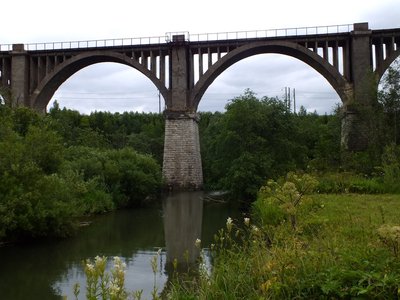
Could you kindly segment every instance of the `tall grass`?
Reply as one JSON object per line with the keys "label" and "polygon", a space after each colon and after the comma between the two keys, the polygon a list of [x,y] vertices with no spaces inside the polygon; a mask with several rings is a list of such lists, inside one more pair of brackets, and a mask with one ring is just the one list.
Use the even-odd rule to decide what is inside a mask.
{"label": "tall grass", "polygon": [[[175,282],[169,292],[170,299],[395,299],[399,298],[400,278],[400,260],[393,248],[393,242],[399,246],[400,236],[398,229],[400,205],[400,197],[396,195],[358,195],[354,194],[324,195],[313,194],[301,206],[318,203],[311,209],[298,210],[296,229],[284,217],[279,224],[269,224],[265,221],[263,227],[235,225],[242,224],[242,220],[235,220],[231,230],[224,228],[217,234],[213,250],[213,272],[185,282]],[[381,229],[383,225],[392,230],[388,233]]]}

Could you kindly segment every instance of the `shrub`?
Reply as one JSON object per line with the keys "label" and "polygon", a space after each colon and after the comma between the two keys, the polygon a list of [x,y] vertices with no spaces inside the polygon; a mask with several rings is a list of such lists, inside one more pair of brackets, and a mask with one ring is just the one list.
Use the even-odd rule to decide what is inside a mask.
{"label": "shrub", "polygon": [[254,205],[256,215],[262,224],[276,225],[280,223],[283,216],[290,221],[293,229],[296,229],[297,225],[297,219],[304,196],[312,192],[317,185],[317,181],[311,176],[307,174],[300,175],[290,172],[287,176],[285,181],[277,182],[269,180],[266,185],[261,187],[256,201]]}

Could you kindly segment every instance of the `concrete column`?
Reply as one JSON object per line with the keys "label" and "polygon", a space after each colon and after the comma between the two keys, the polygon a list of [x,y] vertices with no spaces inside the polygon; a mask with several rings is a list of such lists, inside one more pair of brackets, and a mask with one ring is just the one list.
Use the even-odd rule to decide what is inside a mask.
{"label": "concrete column", "polygon": [[14,44],[11,52],[12,56],[11,67],[11,79],[12,103],[12,107],[23,106],[30,106],[29,97],[29,60],[27,52],[24,49],[24,44]]}
{"label": "concrete column", "polygon": [[351,79],[353,89],[353,93],[344,102],[344,112],[342,122],[342,136],[341,140],[343,149],[350,151],[360,151],[365,150],[368,146],[369,137],[368,139],[369,132],[368,128],[373,120],[370,115],[373,102],[376,96],[373,94],[375,90],[372,74],[372,58],[370,40],[372,31],[368,29],[368,23],[359,23],[354,25],[354,30],[351,34],[350,57],[350,70],[349,75]]}
{"label": "concrete column", "polygon": [[360,104],[371,104],[371,95],[369,92],[370,82],[372,70],[372,58],[370,40],[372,31],[368,29],[368,23],[359,23],[354,25],[354,31],[352,32],[351,45],[351,81],[353,82],[354,90],[354,101]]}
{"label": "concrete column", "polygon": [[188,52],[188,47],[186,47],[184,35],[179,35],[177,36],[173,36],[173,42],[171,52],[171,67],[170,65],[171,73],[171,106],[167,108],[172,111],[186,111],[190,110],[188,100],[189,92],[190,64]]}
{"label": "concrete column", "polygon": [[202,188],[203,182],[203,178],[201,158],[197,115],[183,112],[176,112],[166,111],[165,137],[164,148],[163,171],[163,175],[166,187],[170,190],[198,190]]}
{"label": "concrete column", "polygon": [[173,36],[171,47],[170,83],[171,81],[170,93],[168,103],[168,108],[165,113],[166,120],[165,131],[164,153],[163,166],[163,175],[166,187],[170,190],[198,190],[202,188],[203,179],[198,127],[198,118],[196,113],[189,98],[190,94],[191,62],[189,55],[189,51],[183,35]]}

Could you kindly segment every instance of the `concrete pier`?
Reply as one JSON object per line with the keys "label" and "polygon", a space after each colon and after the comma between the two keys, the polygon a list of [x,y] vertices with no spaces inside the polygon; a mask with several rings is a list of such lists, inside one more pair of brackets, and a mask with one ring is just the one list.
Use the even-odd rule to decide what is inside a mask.
{"label": "concrete pier", "polygon": [[203,178],[198,127],[198,120],[196,114],[176,113],[178,112],[170,113],[166,114],[164,151],[163,168],[163,175],[166,187],[171,190],[198,190],[202,188],[203,184]]}

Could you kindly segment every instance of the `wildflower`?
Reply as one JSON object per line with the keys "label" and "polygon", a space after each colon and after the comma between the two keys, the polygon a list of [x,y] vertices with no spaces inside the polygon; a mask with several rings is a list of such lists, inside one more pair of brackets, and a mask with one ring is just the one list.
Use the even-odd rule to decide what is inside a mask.
{"label": "wildflower", "polygon": [[103,258],[102,258],[98,256],[96,256],[95,259],[95,264],[96,266],[101,264],[103,262]]}
{"label": "wildflower", "polygon": [[110,282],[109,287],[109,291],[111,296],[117,296],[120,291],[120,288],[117,283],[113,282]]}
{"label": "wildflower", "polygon": [[115,265],[120,265],[121,264],[121,260],[120,257],[116,256],[114,258],[113,256],[114,264]]}
{"label": "wildflower", "polygon": [[92,273],[94,272],[94,265],[90,263],[86,263],[86,266],[87,272]]}
{"label": "wildflower", "polygon": [[271,278],[266,281],[263,284],[262,283],[260,287],[261,289],[264,293],[268,292],[273,285],[277,282],[277,276],[276,278],[275,276]]}
{"label": "wildflower", "polygon": [[198,237],[195,242],[195,246],[198,248],[202,247],[201,246],[201,241]]}
{"label": "wildflower", "polygon": [[259,228],[257,226],[253,225],[252,224],[251,230],[252,228],[252,232],[256,234],[257,233],[259,232]]}
{"label": "wildflower", "polygon": [[173,262],[173,266],[174,270],[177,270],[178,265],[178,261],[177,258],[174,258]]}
{"label": "wildflower", "polygon": [[233,224],[233,221],[229,216],[226,223],[226,226],[228,230],[228,232],[230,232],[232,228]]}
{"label": "wildflower", "polygon": [[250,218],[246,218],[248,217],[244,218],[244,224],[247,226],[249,226],[250,222]]}

